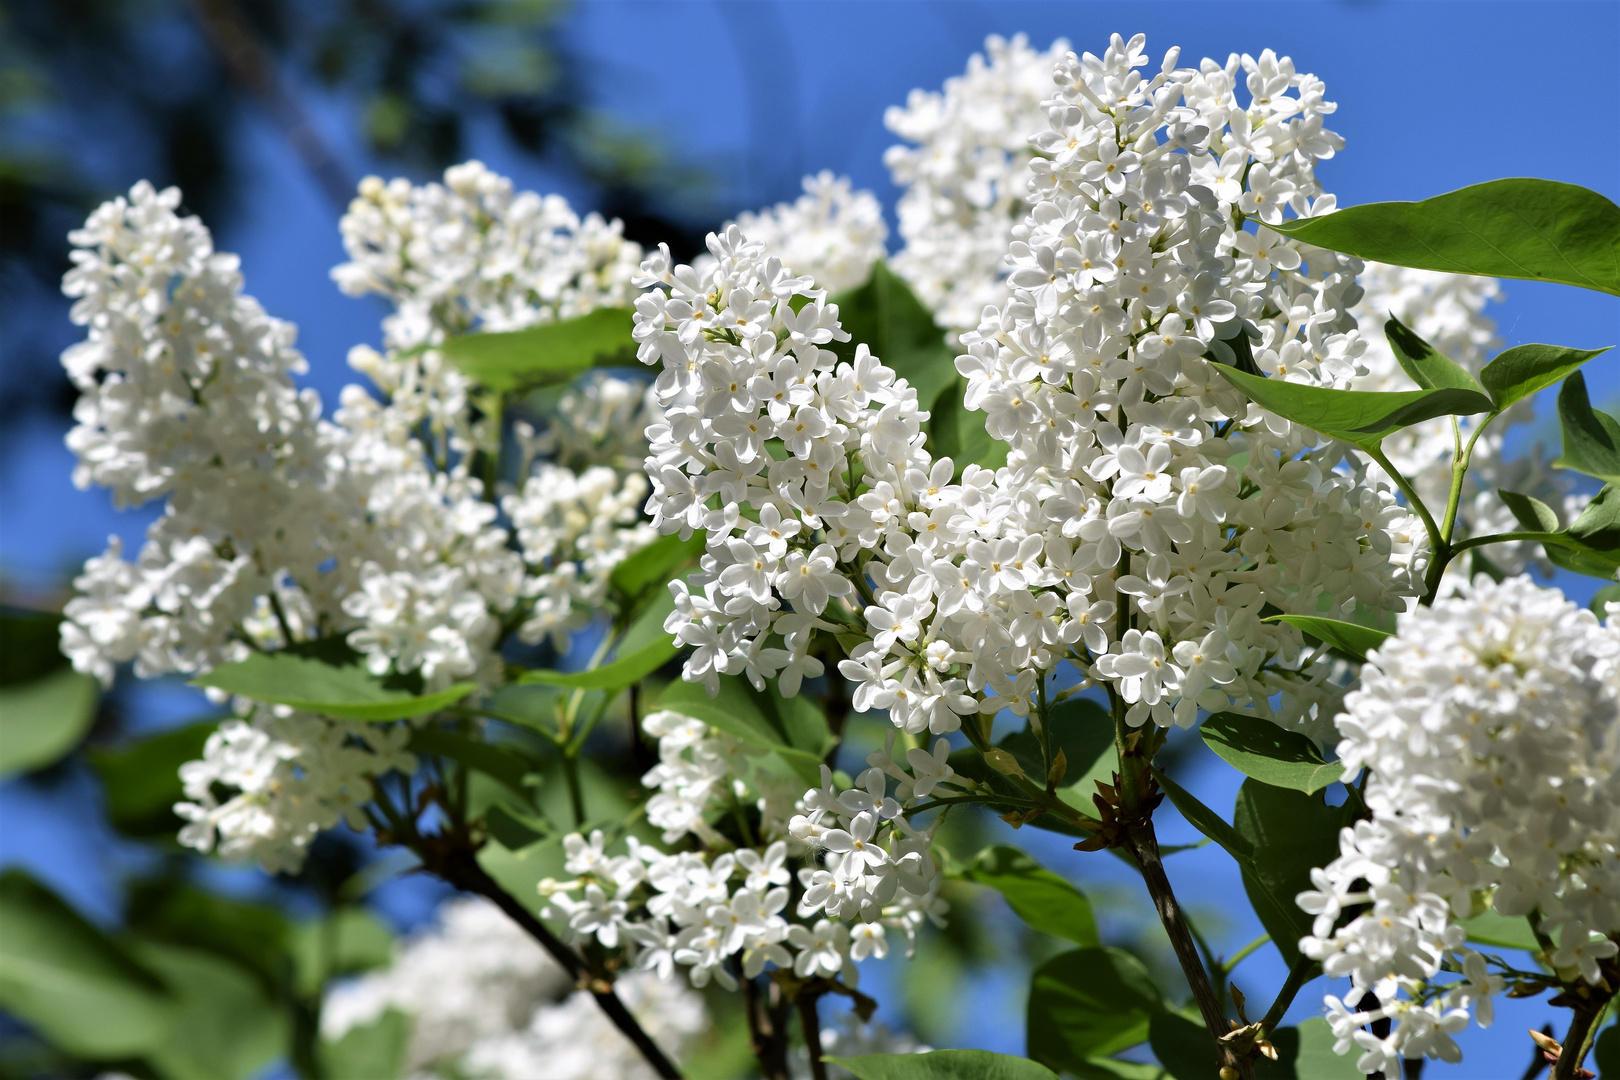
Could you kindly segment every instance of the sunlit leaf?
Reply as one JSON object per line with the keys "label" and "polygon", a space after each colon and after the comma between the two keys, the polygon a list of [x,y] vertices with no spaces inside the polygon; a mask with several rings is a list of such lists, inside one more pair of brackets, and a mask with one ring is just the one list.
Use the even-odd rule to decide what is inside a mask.
{"label": "sunlit leaf", "polygon": [[1365,663],[1367,653],[1378,647],[1391,635],[1387,632],[1343,621],[1316,616],[1287,614],[1272,617],[1266,621],[1278,621],[1293,626],[1359,663]]}
{"label": "sunlit leaf", "polygon": [[1427,389],[1452,388],[1479,392],[1481,387],[1470,372],[1441,353],[1397,318],[1392,315],[1385,324],[1386,337],[1402,369],[1421,387]]}
{"label": "sunlit leaf", "polygon": [[1592,409],[1583,374],[1577,371],[1566,378],[1558,396],[1558,411],[1562,435],[1563,454],[1552,464],[1611,482],[1620,481],[1620,421],[1606,413]]}
{"label": "sunlit leaf", "polygon": [[1620,295],[1620,207],[1600,194],[1579,186],[1541,179],[1513,178],[1478,184],[1418,202],[1384,202],[1346,208],[1325,216],[1281,223],[1270,228],[1306,243],[1385,263],[1461,274],[1552,281]]}
{"label": "sunlit leaf", "polygon": [[629,308],[601,308],[581,316],[510,332],[476,333],[453,337],[439,347],[440,352],[468,377],[493,392],[505,393],[551,383],[567,381],[596,366],[636,366],[634,342],[631,337],[633,313]]}
{"label": "sunlit leaf", "polygon": [[1397,430],[1441,415],[1467,415],[1488,412],[1493,408],[1491,400],[1476,391],[1451,388],[1394,392],[1369,392],[1332,389],[1245,374],[1229,366],[1217,365],[1217,370],[1251,400],[1279,416],[1326,435],[1365,448],[1376,447],[1385,436]]}
{"label": "sunlit leaf", "polygon": [[1325,762],[1314,743],[1301,733],[1286,730],[1268,719],[1221,711],[1206,718],[1200,729],[1204,741],[1217,755],[1247,776],[1273,786],[1313,793],[1340,779],[1344,770],[1339,764]]}
{"label": "sunlit leaf", "polygon": [[1528,344],[1509,349],[1497,355],[1481,370],[1480,379],[1499,411],[1575,373],[1581,366],[1609,349],[1586,350],[1540,344]]}
{"label": "sunlit leaf", "polygon": [[193,685],[211,687],[262,702],[279,704],[335,718],[363,721],[388,721],[422,716],[447,708],[478,689],[474,683],[457,683],[431,694],[416,694],[370,674],[360,663],[335,664],[285,651],[274,653],[257,653],[240,662],[224,665],[191,681]]}
{"label": "sunlit leaf", "polygon": [[322,1040],[318,1048],[318,1056],[326,1075],[334,1078],[345,1077],[364,1078],[368,1080],[402,1080],[407,1066],[411,1021],[403,1012],[389,1008],[371,1023],[352,1027],[336,1040]]}
{"label": "sunlit leaf", "polygon": [[141,940],[129,945],[143,963],[160,974],[171,988],[176,1002],[176,1017],[164,1040],[144,1056],[159,1074],[174,1080],[242,1080],[254,1076],[284,1052],[289,1038],[286,1012],[276,1007],[264,989],[249,971],[212,953],[198,949]]}
{"label": "sunlit leaf", "polygon": [[532,670],[525,673],[518,682],[527,684],[538,683],[578,689],[598,689],[613,693],[630,686],[660,668],[681,650],[671,635],[661,634],[658,638],[627,655],[621,656],[612,662],[593,669],[577,672],[559,672],[547,670]]}

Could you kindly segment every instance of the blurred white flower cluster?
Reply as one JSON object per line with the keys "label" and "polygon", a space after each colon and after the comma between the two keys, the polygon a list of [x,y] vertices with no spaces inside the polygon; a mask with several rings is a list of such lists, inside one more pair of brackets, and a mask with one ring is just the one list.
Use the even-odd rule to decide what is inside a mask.
{"label": "blurred white flower cluster", "polygon": [[1046,124],[1043,103],[1052,94],[1052,73],[1071,46],[1060,38],[1044,51],[1033,50],[1021,33],[1009,40],[993,35],[986,40],[984,54],[973,54],[963,75],[948,79],[940,92],[913,89],[904,107],[891,106],[884,115],[887,128],[913,145],[892,146],[883,158],[896,185],[905,189],[897,205],[898,230],[905,244],[891,264],[943,326],[956,333],[977,327],[984,307],[1003,303],[1007,296],[1007,254],[1013,228],[1028,212],[1029,161],[1038,153],[1029,139]]}
{"label": "blurred white flower cluster", "polygon": [[[803,179],[804,194],[792,203],[781,203],[758,212],[743,212],[734,222],[750,239],[764,244],[770,253],[814,280],[817,287],[833,293],[857,287],[867,281],[874,263],[884,257],[887,229],[879,202],[869,190],[853,191],[848,178],[834,176],[829,170]],[[702,256],[695,265],[701,270],[713,267]]]}
{"label": "blurred white flower cluster", "polygon": [[[336,986],[328,995],[321,1014],[322,1036],[335,1041],[352,1029],[372,1024],[391,1008],[409,1017],[411,1029],[406,1068],[411,1080],[642,1080],[654,1075],[636,1049],[598,1009],[588,992],[571,987],[564,971],[495,906],[481,899],[456,899],[441,907],[438,927],[400,945],[391,968]],[[680,1059],[710,1024],[701,998],[683,985],[633,971],[616,980],[615,989],[645,1031],[667,1052]]]}
{"label": "blurred white flower cluster", "polygon": [[[1342,1051],[1358,1047],[1362,1072],[1397,1072],[1400,1058],[1460,1059],[1451,1036],[1466,1026],[1470,1004],[1483,1027],[1493,1019],[1490,996],[1502,989],[1502,977],[1487,974],[1484,959],[1466,947],[1462,921],[1486,905],[1507,916],[1528,916],[1556,946],[1546,960],[1567,979],[1600,982],[1599,961],[1617,955],[1611,936],[1620,932],[1620,627],[1612,604],[1607,622],[1522,576],[1495,583],[1483,574],[1451,596],[1401,616],[1398,633],[1371,654],[1337,721],[1346,777],[1370,769],[1363,796],[1372,816],[1343,831],[1340,858],[1311,874],[1315,889],[1300,895],[1299,905],[1317,919],[1300,948],[1330,975],[1352,979],[1345,1002],[1329,995],[1326,1005]],[[1396,1023],[1383,1039],[1362,1028],[1372,1020],[1393,1017]],[[1460,981],[1435,980],[1443,966],[1462,975]]]}

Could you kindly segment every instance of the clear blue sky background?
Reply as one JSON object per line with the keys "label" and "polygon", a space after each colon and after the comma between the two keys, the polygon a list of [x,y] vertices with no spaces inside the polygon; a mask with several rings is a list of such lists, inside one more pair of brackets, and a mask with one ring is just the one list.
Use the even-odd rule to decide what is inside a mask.
{"label": "clear blue sky background", "polygon": [[[1419,198],[1496,177],[1530,175],[1578,183],[1620,200],[1620,3],[706,3],[580,3],[567,20],[566,40],[584,60],[593,102],[631,127],[653,132],[677,164],[701,167],[713,180],[705,200],[716,215],[795,196],[801,174],[829,167],[874,190],[891,210],[895,196],[880,159],[891,139],[881,114],[914,87],[938,88],[991,33],[1026,32],[1038,48],[1063,35],[1078,49],[1100,52],[1111,33],[1147,32],[1150,54],[1180,44],[1184,62],[1270,47],[1322,78],[1340,109],[1329,123],[1349,144],[1319,175],[1341,204]],[[274,314],[297,323],[314,385],[330,404],[350,375],[343,358],[351,344],[378,341],[379,305],[341,297],[326,274],[342,257],[333,211],[269,125],[255,121],[239,132],[254,165],[238,219],[216,237],[220,247],[241,252],[249,290]],[[0,572],[23,590],[43,590],[118,532],[135,548],[148,514],[114,514],[102,493],[74,491],[60,426],[40,422],[16,439],[0,468]],[[0,788],[0,863],[27,863],[97,914],[110,915],[108,883],[121,864],[111,839],[89,828],[82,785],[51,793]],[[1508,345],[1539,341],[1589,347],[1620,342],[1620,300],[1573,289],[1510,281],[1494,314]],[[1539,1002],[1505,1003],[1492,1030],[1467,1033],[1467,1066],[1430,1075],[1518,1078],[1530,1056],[1524,1032],[1553,1013]],[[1022,1050],[1022,986],[992,982],[962,1014],[960,1044]],[[1239,877],[1224,856],[1207,849],[1175,857],[1170,868],[1179,889],[1207,907],[1242,908]],[[1081,857],[1027,829],[1017,837],[1051,865],[1098,889],[1130,885],[1106,856]],[[526,187],[579,195],[558,177],[504,150],[495,131],[473,132],[473,151]],[[360,156],[351,102],[311,99],[326,135],[355,173],[392,171]],[[1274,951],[1266,948],[1246,965],[1238,982],[1262,1000],[1285,974]],[[1236,791],[1230,770],[1198,767],[1191,785],[1209,804],[1227,810]],[[1620,362],[1604,357],[1588,369],[1595,399],[1620,403]],[[197,706],[181,688],[151,694],[152,722],[189,715]],[[1259,932],[1246,910],[1218,935],[1229,952]],[[1322,991],[1318,985],[1300,995],[1293,1016],[1313,1015]],[[1182,822],[1166,821],[1167,843],[1194,839]],[[138,179],[109,162],[108,183],[123,187]],[[1560,579],[1574,597],[1589,596],[1595,583]]]}

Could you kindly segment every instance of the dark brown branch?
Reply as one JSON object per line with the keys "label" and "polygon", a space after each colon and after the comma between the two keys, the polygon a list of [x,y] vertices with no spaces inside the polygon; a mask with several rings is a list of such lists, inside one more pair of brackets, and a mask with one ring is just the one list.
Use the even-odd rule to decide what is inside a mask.
{"label": "dark brown branch", "polygon": [[1216,1045],[1217,1053],[1223,1067],[1232,1069],[1241,1080],[1254,1080],[1252,1060],[1220,1040],[1232,1027],[1214,991],[1204,967],[1191,931],[1174,894],[1164,870],[1154,828],[1150,819],[1132,824],[1127,839],[1129,849],[1136,860],[1177,959],[1190,987],[1204,1023]]}
{"label": "dark brown branch", "polygon": [[560,940],[534,915],[509,894],[468,853],[460,857],[446,858],[430,868],[452,885],[490,900],[544,948],[580,986],[590,992],[603,1012],[636,1047],[658,1076],[666,1080],[682,1080],[682,1073],[639,1024],[606,981],[592,975],[579,955]]}
{"label": "dark brown branch", "polygon": [[787,1059],[787,1018],[789,1004],[774,982],[765,982],[763,995],[760,980],[741,977],[739,964],[739,981],[742,987],[751,1048],[759,1064],[764,1080],[789,1080],[790,1076]]}
{"label": "dark brown branch", "polygon": [[822,1050],[818,1010],[819,994],[812,992],[804,992],[799,994],[796,1002],[800,1017],[803,1034],[809,1059],[812,1080],[827,1080],[826,1066],[822,1058]]}
{"label": "dark brown branch", "polygon": [[273,59],[232,0],[188,0],[210,44],[232,80],[255,98],[330,201],[341,211],[346,209],[356,190],[352,182],[299,103],[282,84]]}

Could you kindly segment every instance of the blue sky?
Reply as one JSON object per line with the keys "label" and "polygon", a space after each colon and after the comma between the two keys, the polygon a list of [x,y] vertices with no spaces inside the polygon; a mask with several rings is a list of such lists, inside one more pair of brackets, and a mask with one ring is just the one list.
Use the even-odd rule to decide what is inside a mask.
{"label": "blue sky", "polygon": [[[1110,33],[1146,32],[1151,54],[1182,45],[1184,62],[1270,47],[1322,78],[1340,109],[1330,122],[1348,146],[1318,174],[1342,204],[1426,196],[1502,176],[1532,175],[1581,184],[1620,200],[1620,4],[1451,2],[1287,3],[639,3],[577,3],[564,35],[583,60],[593,102],[627,124],[654,133],[676,163],[701,167],[714,179],[709,198],[717,214],[793,197],[801,174],[829,167],[874,190],[891,211],[896,193],[880,161],[890,142],[881,113],[916,87],[937,88],[990,33],[1026,32],[1037,48],[1062,35],[1078,49],[1100,52]],[[378,341],[379,305],[342,297],[326,275],[343,258],[333,211],[267,123],[253,122],[239,132],[252,165],[242,213],[216,242],[241,254],[249,289],[271,313],[296,322],[312,369],[308,379],[330,404],[350,375],[343,358],[352,344]],[[0,466],[0,572],[23,589],[43,589],[117,532],[136,545],[147,514],[114,514],[103,493],[74,491],[61,427],[41,421],[22,434]],[[117,866],[105,839],[83,832],[83,816],[60,820],[67,806],[0,789],[0,862],[22,861],[45,871],[92,907]],[[1590,347],[1620,342],[1620,299],[1559,287],[1509,281],[1494,314],[1507,345],[1536,341]],[[1468,1077],[1518,1077],[1529,1059],[1524,1029],[1551,1015],[1540,1003],[1505,1002],[1495,1028],[1466,1035]],[[963,1044],[1015,1051],[1022,1048],[1021,986],[990,988],[963,1027]],[[1181,890],[1216,903],[1242,894],[1236,871],[1219,851],[1178,854],[1169,869]],[[1128,885],[1111,859],[1079,856],[1027,829],[1017,839],[1063,872],[1116,889]],[[494,131],[474,131],[473,151],[527,187],[579,196],[578,189],[504,149]],[[344,100],[311,99],[319,123],[354,172],[389,171],[359,154],[353,111]],[[1235,789],[1230,770],[1198,767],[1191,787],[1213,807],[1229,810]],[[1259,999],[1284,976],[1280,961],[1269,948],[1248,962],[1239,981]],[[1596,401],[1620,403],[1620,360],[1594,361],[1587,375]],[[1230,951],[1257,934],[1252,918],[1233,922],[1220,941]],[[1194,839],[1183,823],[1167,816],[1166,843]],[[1293,1015],[1313,1015],[1321,987],[1303,992]],[[162,712],[177,717],[189,712],[184,697],[165,693]],[[1589,595],[1594,584],[1561,581],[1575,596]],[[116,174],[110,180],[123,187],[139,178]]]}

